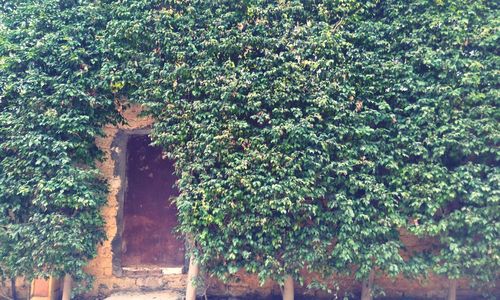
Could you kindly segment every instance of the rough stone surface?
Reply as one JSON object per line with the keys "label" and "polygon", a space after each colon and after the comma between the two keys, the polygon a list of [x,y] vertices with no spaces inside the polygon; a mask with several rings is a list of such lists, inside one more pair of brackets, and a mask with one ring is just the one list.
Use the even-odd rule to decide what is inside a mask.
{"label": "rough stone surface", "polygon": [[[96,143],[104,151],[106,160],[99,164],[99,168],[109,184],[109,192],[107,204],[103,207],[102,214],[106,222],[105,230],[108,238],[98,249],[96,258],[88,263],[86,271],[95,277],[95,281],[92,290],[83,297],[87,299],[103,299],[110,296],[107,300],[131,300],[182,299],[182,292],[186,285],[186,274],[162,274],[161,270],[148,272],[123,272],[121,266],[116,264],[117,260],[113,252],[113,240],[119,247],[119,240],[114,240],[119,234],[118,229],[120,222],[120,195],[123,191],[125,181],[116,168],[116,158],[125,151],[113,142],[120,132],[149,128],[153,124],[153,119],[140,117],[141,108],[135,105],[123,113],[127,121],[126,125],[105,127],[106,137],[97,139]],[[382,276],[376,276],[374,284],[384,289],[387,298],[394,299],[444,299],[447,293],[448,281],[444,278],[432,276],[426,279],[410,280],[402,278],[395,279]],[[259,299],[268,298],[274,295],[280,295],[280,287],[275,283],[269,280],[261,286],[257,277],[240,272],[234,282],[228,283],[223,283],[214,279],[207,280],[208,295],[220,296],[227,300],[232,297],[244,297],[248,299]],[[336,283],[340,297],[345,293],[350,293],[355,300],[360,292],[360,283],[349,277],[335,277],[330,280],[333,288]],[[457,292],[459,299],[480,299],[479,294],[472,291],[468,286],[466,281],[460,281]],[[425,240],[421,240],[403,231],[402,239],[409,249],[420,249],[428,244]],[[326,295],[317,291],[308,291],[298,285],[295,293],[309,296],[309,299],[319,299]],[[24,298],[28,285],[22,278],[18,278],[16,285],[20,295]],[[7,295],[9,287],[8,283],[4,286],[0,285],[0,294]],[[307,275],[306,285],[313,279],[315,275]],[[331,295],[324,299],[333,299]],[[163,291],[149,292],[160,289]],[[495,291],[500,295],[500,289]]]}
{"label": "rough stone surface", "polygon": [[182,299],[182,293],[177,291],[158,291],[159,292],[136,293],[128,292],[124,292],[113,294],[104,300],[178,300]]}
{"label": "rough stone surface", "polygon": [[165,284],[162,278],[160,277],[145,277],[143,278],[138,278],[136,281],[136,285],[141,288],[145,288],[156,289],[163,287]]}
{"label": "rough stone surface", "polygon": [[[98,166],[109,183],[108,204],[101,210],[106,222],[107,240],[99,247],[97,257],[90,262],[86,270],[95,277],[94,289],[86,296],[93,297],[98,297],[108,296],[119,291],[136,291],[157,289],[184,290],[186,283],[186,275],[180,274],[163,275],[153,274],[144,274],[142,278],[121,272],[121,266],[114,264],[112,243],[118,232],[120,206],[119,197],[124,180],[115,169],[116,165],[112,158],[125,150],[118,147],[112,147],[114,138],[120,130],[130,130],[148,128],[153,124],[153,119],[138,117],[141,110],[140,106],[133,106],[124,113],[128,124],[123,126],[107,126],[105,130],[107,137],[96,140],[98,145],[105,153],[107,159]],[[401,278],[394,279],[377,275],[375,279],[375,285],[382,287],[389,298],[428,298],[433,299],[446,297],[449,282],[444,278],[432,276],[426,279],[416,280],[409,280]],[[269,281],[261,285],[256,277],[240,272],[235,282],[225,283],[215,280],[208,280],[208,294],[227,297],[236,297],[253,295],[254,299],[263,298],[280,294],[280,289],[276,283]],[[356,296],[360,293],[361,285],[352,278],[338,277],[330,280],[338,286],[339,296],[346,292]],[[426,243],[402,231],[403,242],[411,249],[425,247]],[[459,281],[458,296],[462,299],[478,299],[477,295],[467,288],[467,282]],[[314,298],[319,298],[325,295],[316,291],[309,291],[297,286],[297,294],[306,294]],[[117,298],[113,296],[108,300],[131,299],[155,299],[153,298]],[[168,292],[161,292],[157,296],[168,295]],[[306,285],[314,276],[310,275],[306,281]],[[157,298],[161,299],[176,299],[174,298]]]}

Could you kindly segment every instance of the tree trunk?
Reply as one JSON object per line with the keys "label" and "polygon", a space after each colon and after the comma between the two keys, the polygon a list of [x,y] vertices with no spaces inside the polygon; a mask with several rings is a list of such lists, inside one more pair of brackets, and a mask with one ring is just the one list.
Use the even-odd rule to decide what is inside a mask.
{"label": "tree trunk", "polygon": [[283,300],[294,300],[294,282],[292,277],[290,276],[286,276],[285,279],[283,289]]}
{"label": "tree trunk", "polygon": [[199,266],[197,262],[195,262],[194,257],[195,256],[191,255],[190,260],[188,274],[187,278],[186,295],[185,299],[188,300],[195,300],[196,298],[196,287],[193,283],[194,279],[199,275]]}
{"label": "tree trunk", "polygon": [[364,280],[362,283],[362,289],[361,296],[361,300],[371,300],[373,299],[372,292],[373,284],[374,280],[375,272],[372,270],[369,275],[368,279]]}
{"label": "tree trunk", "polygon": [[18,300],[17,295],[16,282],[16,278],[11,278],[11,292],[12,300]]}
{"label": "tree trunk", "polygon": [[66,274],[64,278],[63,285],[63,289],[62,300],[69,300],[71,299],[72,287],[72,279],[71,275],[67,274]]}
{"label": "tree trunk", "polygon": [[31,300],[31,284],[28,284],[27,287],[27,291],[26,300]]}
{"label": "tree trunk", "polygon": [[451,300],[456,300],[456,296],[457,288],[458,283],[456,279],[450,279],[449,282],[448,298],[446,299]]}

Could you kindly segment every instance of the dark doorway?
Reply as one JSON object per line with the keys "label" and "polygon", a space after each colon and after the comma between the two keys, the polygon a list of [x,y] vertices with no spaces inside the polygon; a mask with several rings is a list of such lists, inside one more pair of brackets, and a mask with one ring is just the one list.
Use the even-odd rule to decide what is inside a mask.
{"label": "dark doorway", "polygon": [[124,200],[124,230],[122,236],[122,252],[121,261],[123,267],[136,266],[144,266],[175,267],[184,266],[184,242],[173,231],[177,223],[177,208],[171,203],[170,198],[175,197],[178,193],[174,186],[175,180],[173,161],[163,158],[161,149],[150,145],[151,141],[149,137],[144,135],[130,135],[127,146],[127,169],[126,173],[128,185]]}

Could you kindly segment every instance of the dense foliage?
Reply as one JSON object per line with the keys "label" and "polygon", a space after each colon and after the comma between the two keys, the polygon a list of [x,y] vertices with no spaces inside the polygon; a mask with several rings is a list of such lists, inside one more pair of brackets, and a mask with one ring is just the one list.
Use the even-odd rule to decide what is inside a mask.
{"label": "dense foliage", "polygon": [[[496,4],[491,2],[425,1],[240,1],[146,2],[129,1],[113,5],[115,17],[104,34],[110,38],[108,70],[123,94],[149,106],[149,113],[157,119],[152,136],[177,162],[181,195],[176,201],[180,210],[181,230],[194,236],[198,244],[200,261],[212,272],[223,277],[242,268],[259,274],[262,279],[292,274],[297,278],[301,269],[325,273],[353,271],[358,278],[366,277],[375,267],[396,276],[399,272],[418,273],[428,269],[453,277],[466,276],[487,280],[497,279],[498,259],[498,160],[497,59]],[[406,229],[437,242],[423,253],[406,252],[399,238],[400,229]],[[402,255],[416,258],[405,262]]]}
{"label": "dense foliage", "polygon": [[120,78],[120,92],[134,100],[147,104],[150,114],[157,118],[152,137],[176,160],[181,194],[176,200],[180,212],[181,230],[194,236],[198,246],[200,262],[211,272],[224,277],[242,268],[265,279],[271,277],[279,280],[286,274],[298,275],[305,268],[314,271],[348,271],[355,262],[360,277],[366,276],[375,265],[397,274],[402,260],[399,254],[398,227],[402,225],[395,201],[385,186],[374,162],[384,146],[380,137],[385,129],[373,129],[375,119],[382,118],[376,110],[366,111],[354,97],[355,87],[349,79],[349,58],[346,54],[350,46],[343,31],[343,23],[362,8],[358,3],[320,3],[305,1],[248,3],[236,1],[155,4],[132,1],[129,6],[116,5],[114,14],[119,16],[111,21],[105,35],[112,38],[110,45],[110,63],[107,70],[115,70],[112,76]]}
{"label": "dense foliage", "polygon": [[[500,267],[498,169],[498,5],[493,1],[416,0],[406,1],[303,0],[283,1],[159,1],[133,0],[92,2],[43,0],[21,2],[16,6],[4,5],[1,53],[0,218],[0,242],[0,267],[22,273],[41,266],[68,271],[91,255],[102,234],[97,210],[103,199],[103,185],[97,182],[92,161],[99,156],[92,142],[102,124],[115,120],[113,95],[144,104],[156,121],[151,137],[175,160],[181,194],[175,201],[179,210],[180,231],[195,239],[197,258],[209,272],[225,279],[240,269],[280,281],[288,274],[300,280],[303,269],[326,275],[337,272],[354,274],[360,280],[376,269],[392,275],[433,271],[453,278],[466,276],[483,281],[496,281]],[[432,242],[426,251],[412,253],[400,242],[400,230],[408,230]],[[24,235],[52,244],[56,238],[64,246],[47,250],[36,243],[19,243]],[[39,258],[19,269],[12,264],[31,255]],[[74,228],[84,228],[89,238],[76,240]],[[59,217],[65,226],[53,228]],[[78,257],[74,266],[66,257]],[[54,259],[64,252],[64,262]]]}
{"label": "dense foliage", "polygon": [[106,22],[103,8],[92,1],[49,1],[2,1],[0,6],[2,26],[0,40],[0,277],[22,275],[27,277],[57,275],[68,273],[80,279],[83,275],[81,268],[95,254],[97,244],[104,238],[103,221],[100,215],[100,207],[105,203],[107,190],[106,185],[100,178],[94,162],[101,156],[95,144],[95,137],[102,134],[102,125],[118,121],[116,109],[109,87],[105,86],[99,76],[101,56],[95,34]]}
{"label": "dense foliage", "polygon": [[395,170],[389,183],[406,215],[413,220],[407,228],[422,237],[435,237],[438,242],[434,246],[430,266],[433,271],[453,278],[466,277],[483,281],[496,281],[500,267],[500,229],[498,149],[500,127],[498,106],[499,62],[498,4],[493,1],[404,1],[384,1],[356,24],[355,47],[352,51],[356,67],[352,73],[358,77],[360,99],[369,99],[375,105],[383,105],[394,114],[395,131],[385,143],[391,144],[390,162]]}

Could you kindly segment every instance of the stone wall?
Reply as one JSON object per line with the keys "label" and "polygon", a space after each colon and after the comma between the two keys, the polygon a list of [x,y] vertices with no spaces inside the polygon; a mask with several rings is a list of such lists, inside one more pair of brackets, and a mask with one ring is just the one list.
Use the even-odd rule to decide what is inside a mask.
{"label": "stone wall", "polygon": [[[123,178],[126,157],[123,153],[127,134],[140,133],[147,133],[152,124],[152,119],[139,117],[140,107],[135,106],[127,110],[124,114],[129,124],[121,126],[109,126],[105,128],[106,137],[97,139],[98,146],[105,152],[106,160],[98,166],[109,183],[109,193],[107,205],[103,208],[102,213],[106,221],[107,240],[98,249],[97,257],[90,262],[86,270],[95,277],[94,287],[89,294],[94,297],[101,297],[117,291],[132,290],[173,289],[183,290],[186,283],[186,274],[164,274],[158,270],[124,271],[119,264],[120,228],[124,190],[126,186],[126,178]],[[383,288],[387,298],[403,298],[412,297],[437,299],[446,297],[448,281],[442,278],[432,277],[425,279],[411,281],[402,278],[394,279],[379,276],[375,278],[375,285]],[[213,295],[236,296],[266,297],[280,294],[280,289],[276,284],[270,281],[261,286],[256,277],[242,273],[238,273],[236,281],[231,283],[222,283],[216,280],[208,280],[208,293]],[[351,278],[342,277],[333,279],[338,285],[340,296],[346,292],[358,297],[361,288],[360,284]],[[473,298],[478,297],[467,286],[466,282],[460,280],[458,292],[460,299]],[[406,245],[411,248],[421,247],[421,241],[410,235],[403,234],[403,238]],[[325,295],[319,292],[313,292],[297,287],[298,291],[313,298],[319,298]]]}
{"label": "stone wall", "polygon": [[[93,287],[86,295],[90,299],[100,299],[114,292],[123,291],[157,290],[161,289],[184,290],[186,283],[186,275],[180,270],[141,269],[133,270],[122,268],[120,264],[120,255],[123,206],[124,195],[127,183],[126,172],[126,154],[127,136],[134,134],[147,134],[153,122],[151,118],[144,118],[139,116],[141,108],[136,105],[123,112],[128,124],[117,126],[109,126],[105,128],[106,137],[97,139],[98,146],[104,151],[106,159],[98,165],[109,184],[109,192],[107,205],[103,207],[102,212],[106,222],[105,230],[107,235],[107,240],[99,246],[96,258],[89,262],[85,270],[96,278]],[[377,276],[374,283],[385,291],[384,299],[442,299],[446,297],[449,282],[444,278],[434,276],[413,280],[401,278],[394,279],[383,276]],[[233,282],[225,283],[210,278],[206,280],[208,294],[223,296],[245,296],[249,299],[264,298],[280,294],[280,288],[276,283],[269,281],[263,285],[259,285],[258,277],[239,272]],[[333,289],[338,291],[338,296],[351,295],[351,299],[358,299],[361,288],[360,283],[349,277],[337,277],[331,279]],[[480,295],[469,288],[467,282],[461,280],[458,286],[458,299],[480,299]],[[413,249],[425,247],[426,243],[409,234],[402,232],[402,240],[408,248]],[[301,294],[312,299],[326,298],[324,293],[317,291],[312,291],[296,286],[297,294]],[[20,294],[24,300],[28,285],[23,279],[18,278],[16,285]],[[9,285],[7,281],[0,288],[0,296],[9,294]],[[306,285],[315,275],[307,275]],[[498,287],[494,294],[500,295]],[[331,295],[326,299],[332,299]]]}

